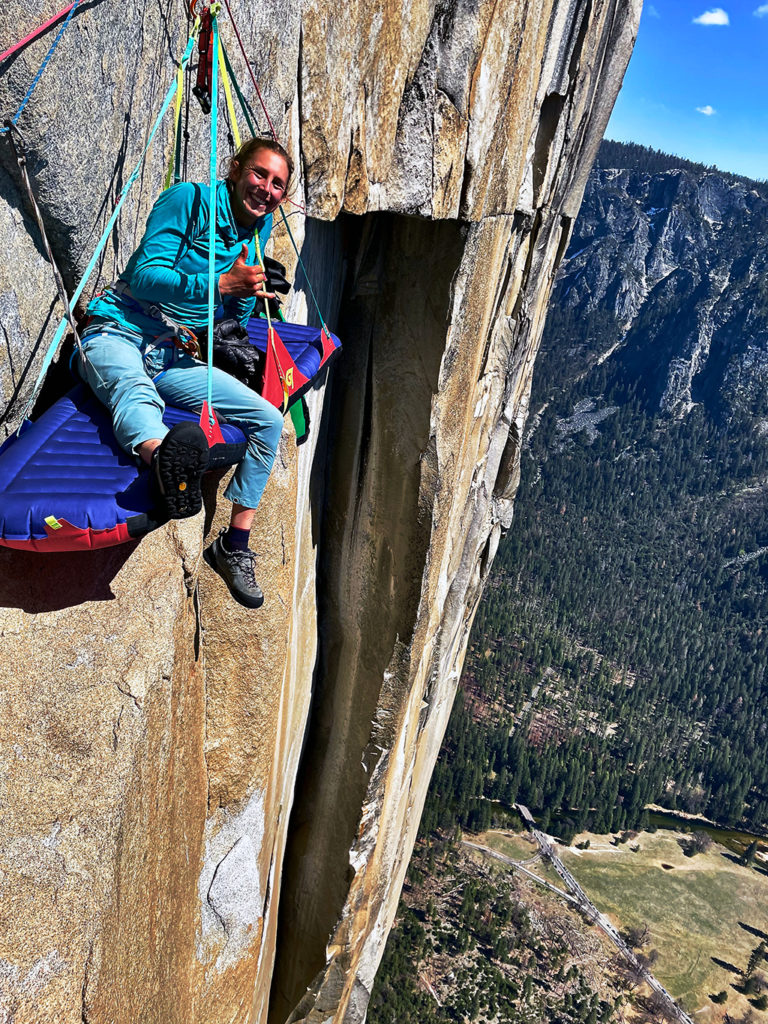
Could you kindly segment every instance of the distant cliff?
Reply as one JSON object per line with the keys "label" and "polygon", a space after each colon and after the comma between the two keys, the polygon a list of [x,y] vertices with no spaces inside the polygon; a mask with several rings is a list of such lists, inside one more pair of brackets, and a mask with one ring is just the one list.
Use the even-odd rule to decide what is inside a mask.
{"label": "distant cliff", "polygon": [[[0,882],[5,908],[0,939],[0,1011],[15,1024],[251,1022],[360,1022],[395,909],[430,776],[456,687],[473,615],[502,531],[510,526],[532,370],[550,290],[634,41],[641,0],[527,0],[511,6],[486,0],[346,4],[232,0],[268,107],[300,170],[297,195],[310,217],[292,220],[321,305],[346,346],[328,386],[312,393],[313,441],[297,450],[289,425],[252,535],[268,600],[256,616],[242,613],[200,561],[203,521],[173,523],[132,547],[47,559],[0,550],[2,664]],[[140,152],[187,35],[183,4],[90,0],[77,12],[20,123],[56,255],[71,288]],[[16,425],[51,332],[53,286],[10,153],[0,146],[0,308],[3,326],[0,383],[7,431]],[[111,279],[135,246],[160,185],[171,141],[167,125],[120,220],[89,293]],[[50,34],[0,68],[1,107],[15,111],[51,40]],[[58,6],[24,0],[0,11],[0,38],[17,39]],[[206,123],[196,117],[189,146],[189,177],[206,177]],[[307,316],[307,285],[299,273],[288,316]],[[212,526],[216,485],[210,484],[205,529]],[[244,66],[234,61],[241,82],[257,108]],[[236,51],[224,18],[224,43]]]}
{"label": "distant cliff", "polygon": [[684,167],[654,172],[638,169],[634,148],[611,145],[603,159],[618,166],[596,168],[590,179],[556,291],[557,306],[589,333],[599,334],[606,315],[612,318],[601,339],[599,354],[586,338],[571,338],[576,349],[604,359],[616,347],[605,368],[612,380],[622,379],[653,407],[681,417],[699,402],[720,421],[743,408],[764,407],[768,369],[768,186],[683,161]]}
{"label": "distant cliff", "polygon": [[[475,622],[472,652],[465,665],[466,710],[454,716],[424,818],[428,828],[485,830],[497,808],[519,800],[534,809],[551,832],[568,839],[580,831],[620,831],[650,824],[646,805],[657,805],[765,833],[768,823],[768,765],[766,761],[768,652],[762,638],[768,628],[768,486],[768,396],[765,385],[768,344],[765,246],[768,227],[767,186],[642,150],[613,144],[602,147],[555,287],[535,371],[514,527],[499,547]],[[473,709],[486,701],[494,713]]]}

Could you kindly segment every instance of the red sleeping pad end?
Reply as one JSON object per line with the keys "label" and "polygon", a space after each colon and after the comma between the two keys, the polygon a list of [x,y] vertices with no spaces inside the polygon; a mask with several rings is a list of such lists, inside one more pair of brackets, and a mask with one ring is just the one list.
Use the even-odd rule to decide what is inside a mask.
{"label": "red sleeping pad end", "polygon": [[133,540],[126,523],[120,523],[111,528],[100,530],[78,528],[63,519],[53,520],[57,525],[53,526],[46,520],[46,538],[33,538],[21,540],[2,539],[2,546],[15,549],[42,552],[58,552],[92,550],[113,546]]}
{"label": "red sleeping pad end", "polygon": [[261,395],[277,408],[285,412],[286,401],[297,391],[305,387],[309,382],[308,378],[301,373],[286,349],[276,329],[272,326],[269,330],[269,342],[267,350]]}

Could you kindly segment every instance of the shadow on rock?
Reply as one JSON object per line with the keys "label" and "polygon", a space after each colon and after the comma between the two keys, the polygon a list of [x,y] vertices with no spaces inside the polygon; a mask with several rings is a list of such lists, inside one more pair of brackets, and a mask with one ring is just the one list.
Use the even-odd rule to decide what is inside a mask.
{"label": "shadow on rock", "polygon": [[114,547],[91,551],[43,554],[0,548],[0,607],[18,608],[31,614],[55,611],[89,602],[114,600],[115,596],[111,588],[112,581],[135,549],[138,541]]}

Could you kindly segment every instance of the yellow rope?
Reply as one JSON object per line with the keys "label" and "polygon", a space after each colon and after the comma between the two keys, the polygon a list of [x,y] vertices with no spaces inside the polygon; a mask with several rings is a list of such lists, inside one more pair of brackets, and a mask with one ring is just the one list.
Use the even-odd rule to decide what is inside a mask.
{"label": "yellow rope", "polygon": [[170,187],[174,172],[178,138],[180,130],[183,90],[183,68],[180,66],[177,73],[177,90],[174,114],[174,131],[171,155],[164,182],[164,191]]}

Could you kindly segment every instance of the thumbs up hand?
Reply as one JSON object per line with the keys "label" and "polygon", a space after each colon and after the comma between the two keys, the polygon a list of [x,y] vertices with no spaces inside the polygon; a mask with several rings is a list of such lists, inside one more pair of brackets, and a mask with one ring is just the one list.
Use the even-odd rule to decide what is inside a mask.
{"label": "thumbs up hand", "polygon": [[219,291],[222,296],[231,295],[238,298],[250,298],[254,297],[273,298],[274,294],[264,291],[266,276],[261,267],[248,264],[247,261],[249,253],[247,244],[243,243],[240,253],[230,269],[219,277]]}

